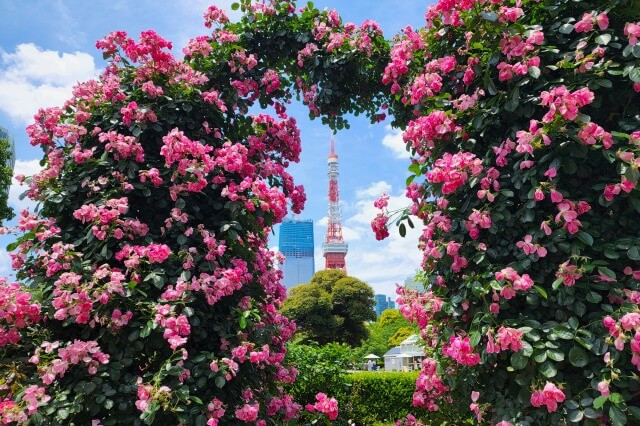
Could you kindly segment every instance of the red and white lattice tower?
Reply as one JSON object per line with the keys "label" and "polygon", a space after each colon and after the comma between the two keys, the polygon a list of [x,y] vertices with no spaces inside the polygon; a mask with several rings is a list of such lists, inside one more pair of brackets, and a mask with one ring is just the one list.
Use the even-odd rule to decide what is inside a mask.
{"label": "red and white lattice tower", "polygon": [[335,152],[333,135],[330,142],[331,144],[330,153],[327,160],[328,167],[329,189],[328,226],[325,241],[322,246],[323,254],[325,258],[325,269],[339,269],[347,273],[345,258],[348,250],[348,246],[343,239],[341,221],[341,211],[339,201],[338,176],[338,157]]}

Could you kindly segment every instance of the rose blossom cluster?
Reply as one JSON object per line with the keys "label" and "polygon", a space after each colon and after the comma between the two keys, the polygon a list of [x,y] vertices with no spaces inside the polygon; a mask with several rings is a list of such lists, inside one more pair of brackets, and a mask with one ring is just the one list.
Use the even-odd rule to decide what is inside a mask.
{"label": "rose blossom cluster", "polygon": [[184,314],[176,315],[173,313],[170,305],[166,304],[162,305],[159,305],[155,308],[156,314],[154,318],[154,322],[164,328],[163,336],[167,341],[172,349],[175,350],[179,347],[185,345],[191,332],[190,324],[188,319]]}
{"label": "rose blossom cluster", "polygon": [[626,341],[629,341],[632,355],[631,363],[640,371],[640,312],[628,312],[616,321],[613,317],[608,316],[603,319],[603,324],[607,329],[613,341],[615,348],[619,351],[624,350]]}
{"label": "rose blossom cluster", "polygon": [[442,350],[443,354],[453,359],[459,364],[467,366],[473,366],[480,363],[480,355],[473,352],[474,347],[471,347],[469,337],[463,337],[455,335],[452,335],[448,344],[444,343]]}
{"label": "rose blossom cluster", "polygon": [[476,157],[473,153],[465,152],[459,152],[454,154],[446,153],[440,158],[435,161],[433,167],[426,174],[427,181],[432,184],[442,184],[440,190],[444,195],[452,193],[465,184],[469,176],[477,176],[482,172],[483,168],[482,160]]}
{"label": "rose blossom cluster", "polygon": [[[30,363],[36,364],[43,383],[48,385],[54,382],[57,377],[63,377],[71,365],[76,365],[82,363],[86,364],[88,369],[89,374],[96,374],[100,364],[108,364],[110,356],[102,351],[100,347],[96,341],[82,341],[78,339],[62,348],[59,341],[50,342],[44,341],[29,360]],[[53,351],[57,349],[57,356],[53,355]]]}
{"label": "rose blossom cluster", "polygon": [[546,406],[548,413],[555,412],[558,408],[558,403],[563,402],[566,398],[565,393],[553,383],[547,382],[542,390],[535,390],[532,394],[530,400],[531,404],[536,407]]}
{"label": "rose blossom cluster", "polygon": [[45,388],[36,385],[32,385],[24,389],[21,400],[17,403],[12,400],[7,398],[0,401],[0,421],[2,425],[12,424],[25,425],[29,423],[29,417],[36,413],[38,407],[46,405],[51,398],[46,392]]}
{"label": "rose blossom cluster", "polygon": [[437,411],[440,405],[447,402],[451,402],[452,398],[446,394],[451,389],[445,383],[442,376],[437,370],[438,363],[435,359],[428,357],[422,360],[422,369],[416,381],[416,391],[413,395],[413,406],[422,407],[426,408],[430,411]]}
{"label": "rose blossom cluster", "polygon": [[29,292],[25,291],[24,287],[16,283],[7,283],[7,278],[0,276],[0,348],[10,344],[17,344],[20,340],[20,335],[19,330],[31,324],[37,323],[40,319],[41,311],[41,307],[40,303],[32,301],[32,296]]}
{"label": "rose blossom cluster", "polygon": [[487,338],[488,340],[486,348],[486,353],[498,353],[502,351],[509,350],[516,352],[523,348],[522,339],[523,333],[515,328],[501,326],[497,331],[497,335],[495,339],[490,329],[487,332]]}
{"label": "rose blossom cluster", "polygon": [[526,274],[519,275],[512,267],[507,267],[495,273],[496,280],[505,282],[504,286],[500,291],[500,296],[508,300],[512,298],[516,295],[516,291],[526,291],[533,287],[534,283],[530,276]]}
{"label": "rose blossom cluster", "polygon": [[436,110],[425,116],[419,117],[408,124],[403,136],[404,142],[414,149],[419,156],[430,157],[432,151],[435,147],[437,141],[446,139],[461,129],[454,121],[453,117],[440,110]]}
{"label": "rose blossom cluster", "polygon": [[307,404],[305,407],[306,410],[313,413],[316,412],[321,413],[325,415],[331,420],[335,420],[338,416],[338,402],[333,398],[329,398],[323,393],[319,393],[315,396],[317,401],[313,404]]}

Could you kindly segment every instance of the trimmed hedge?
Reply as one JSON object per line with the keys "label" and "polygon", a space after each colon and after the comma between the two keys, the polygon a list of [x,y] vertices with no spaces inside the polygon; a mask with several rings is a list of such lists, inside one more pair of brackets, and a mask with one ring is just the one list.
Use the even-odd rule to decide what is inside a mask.
{"label": "trimmed hedge", "polygon": [[405,417],[409,412],[429,424],[439,425],[448,424],[472,424],[472,422],[461,415],[469,413],[467,407],[460,409],[460,413],[452,411],[450,406],[442,407],[440,411],[431,413],[424,409],[418,409],[412,405],[413,395],[418,372],[405,373],[401,372],[358,372],[345,375],[346,388],[350,390],[345,394],[339,394],[340,389],[336,389],[335,395],[340,403],[340,419],[350,419],[357,425],[374,425],[379,423],[392,422]]}

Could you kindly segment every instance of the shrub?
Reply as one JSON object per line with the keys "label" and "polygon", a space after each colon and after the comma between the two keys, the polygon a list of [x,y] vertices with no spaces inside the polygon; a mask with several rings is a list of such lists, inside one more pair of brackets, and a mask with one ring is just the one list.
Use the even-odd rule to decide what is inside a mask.
{"label": "shrub", "polygon": [[295,382],[285,386],[286,390],[299,402],[304,405],[313,402],[317,393],[321,392],[333,395],[337,392],[348,395],[347,384],[345,380],[346,370],[352,367],[352,350],[348,345],[333,343],[322,346],[297,344],[289,343],[285,361],[290,365],[294,365],[298,373]]}
{"label": "shrub", "polygon": [[345,377],[348,393],[341,393],[339,388],[334,391],[341,403],[340,419],[351,420],[357,425],[373,425],[380,422],[392,422],[404,418],[411,412],[429,424],[451,424],[460,425],[468,423],[466,419],[450,406],[439,412],[433,414],[424,409],[416,409],[412,403],[416,380],[419,373],[379,372],[359,372],[349,374]]}

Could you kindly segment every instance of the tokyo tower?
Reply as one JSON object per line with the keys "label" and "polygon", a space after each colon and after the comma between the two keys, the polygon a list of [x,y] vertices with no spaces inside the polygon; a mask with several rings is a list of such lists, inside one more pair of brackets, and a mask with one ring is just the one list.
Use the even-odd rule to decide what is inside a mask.
{"label": "tokyo tower", "polygon": [[325,258],[325,269],[339,269],[347,273],[345,258],[348,250],[348,244],[344,242],[342,232],[341,219],[341,211],[339,203],[338,176],[338,156],[335,151],[333,134],[330,141],[330,153],[327,160],[329,183],[329,191],[328,226],[325,241],[322,245],[323,255]]}

